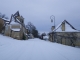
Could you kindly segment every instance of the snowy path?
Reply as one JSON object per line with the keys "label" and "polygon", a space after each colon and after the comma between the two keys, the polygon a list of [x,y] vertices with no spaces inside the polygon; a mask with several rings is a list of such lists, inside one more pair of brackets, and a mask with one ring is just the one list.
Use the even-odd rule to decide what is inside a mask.
{"label": "snowy path", "polygon": [[37,39],[25,40],[27,41],[13,40],[15,39],[5,37],[5,38],[0,39],[0,60],[80,60],[80,48],[76,48],[72,47],[59,44],[55,43],[47,42],[49,41],[44,41]]}

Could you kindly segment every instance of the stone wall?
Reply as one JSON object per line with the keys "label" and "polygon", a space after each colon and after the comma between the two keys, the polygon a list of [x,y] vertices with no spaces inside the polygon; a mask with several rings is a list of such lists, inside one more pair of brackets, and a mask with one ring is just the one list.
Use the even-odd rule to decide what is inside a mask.
{"label": "stone wall", "polygon": [[1,17],[0,20],[0,34],[2,31],[2,29],[4,25],[4,21]]}
{"label": "stone wall", "polygon": [[[80,46],[80,32],[57,32],[55,33],[55,40],[57,43],[60,43],[65,45],[70,45],[70,46]],[[54,38],[53,38],[54,37],[54,33],[53,33],[53,37],[52,36],[50,36],[50,39],[52,39],[53,38],[53,41],[54,41]],[[52,41],[50,40],[50,41]]]}
{"label": "stone wall", "polygon": [[6,25],[5,27],[5,31],[4,35],[9,36],[11,35],[11,32],[10,25]]}
{"label": "stone wall", "polygon": [[[17,24],[13,24],[9,25],[7,24],[5,27],[5,31],[4,35],[6,36],[10,36],[10,37],[20,40],[22,40],[23,36],[24,33],[26,37],[27,32],[27,29],[21,25],[19,24],[15,25]],[[14,31],[9,28],[16,29],[20,29],[20,31]],[[28,39],[28,38],[27,37],[27,39]]]}
{"label": "stone wall", "polygon": [[11,24],[11,28],[20,28],[22,26],[19,24]]}
{"label": "stone wall", "polygon": [[11,35],[12,38],[20,40],[20,32],[18,31],[13,31],[12,30]]}

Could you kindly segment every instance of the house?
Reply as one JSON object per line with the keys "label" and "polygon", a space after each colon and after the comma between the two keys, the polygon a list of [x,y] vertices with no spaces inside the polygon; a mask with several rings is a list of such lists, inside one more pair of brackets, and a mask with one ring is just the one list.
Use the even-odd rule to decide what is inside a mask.
{"label": "house", "polygon": [[0,19],[0,33],[1,33],[4,26],[4,21],[1,17]]}
{"label": "house", "polygon": [[4,33],[5,25],[10,22],[4,18],[0,18],[0,33],[4,34],[2,33]]}
{"label": "house", "polygon": [[25,35],[26,40],[27,38],[25,34],[27,34],[27,29],[25,28],[24,19],[22,16],[21,17],[18,10],[14,15],[12,13],[10,21],[7,25],[6,23],[5,30],[5,34],[3,35],[9,36],[15,39],[22,40]]}
{"label": "house", "polygon": [[52,27],[53,31],[49,33],[49,39],[50,41],[60,43],[65,45],[76,46],[80,46],[80,31],[73,27],[68,21],[65,20],[58,25],[59,26],[53,27],[55,26]]}

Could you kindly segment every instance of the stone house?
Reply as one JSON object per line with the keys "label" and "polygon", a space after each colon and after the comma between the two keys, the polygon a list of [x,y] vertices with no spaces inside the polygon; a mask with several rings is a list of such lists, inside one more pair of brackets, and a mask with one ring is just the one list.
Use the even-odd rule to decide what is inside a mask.
{"label": "stone house", "polygon": [[3,35],[5,28],[5,24],[9,23],[9,21],[4,18],[0,18],[0,33],[2,33]]}
{"label": "stone house", "polygon": [[53,42],[61,43],[61,44],[73,46],[80,46],[80,31],[74,28],[68,21],[65,20],[62,22],[57,26],[55,27],[54,25],[52,29],[54,30],[53,31],[49,33],[49,40]]}
{"label": "stone house", "polygon": [[20,16],[19,12],[17,12],[13,15],[12,13],[10,21],[7,25],[6,23],[5,30],[5,31],[4,35],[9,36],[15,39],[22,40],[23,38],[23,36],[25,36],[27,40],[26,33],[27,35],[27,29],[25,28],[24,19],[22,16]]}

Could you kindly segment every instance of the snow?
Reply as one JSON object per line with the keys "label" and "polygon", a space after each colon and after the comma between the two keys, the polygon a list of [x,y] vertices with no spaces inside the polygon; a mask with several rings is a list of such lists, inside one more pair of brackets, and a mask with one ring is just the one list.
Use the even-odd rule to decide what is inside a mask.
{"label": "snow", "polygon": [[22,40],[16,40],[12,38],[0,35],[0,60],[80,60],[80,48],[73,47],[59,44],[58,43],[54,43],[47,41],[41,40],[36,38],[36,39]]}
{"label": "snow", "polygon": [[57,25],[53,31],[62,31],[61,28],[61,24],[63,23],[61,23]]}
{"label": "snow", "polygon": [[20,31],[21,26],[20,24],[20,28],[12,28],[12,25],[10,25],[10,29],[14,31]]}
{"label": "snow", "polygon": [[10,25],[11,24],[20,24],[16,22],[14,22],[16,21],[11,21]]}
{"label": "snow", "polygon": [[1,18],[4,20],[9,21],[11,20],[9,19]]}
{"label": "snow", "polygon": [[49,36],[47,35],[42,37],[44,38],[42,39],[48,40],[49,38]]}
{"label": "snow", "polygon": [[12,29],[10,30],[16,31],[20,31],[20,29],[14,28],[16,29]]}
{"label": "snow", "polygon": [[[16,31],[20,31],[21,25],[17,22],[13,21],[15,20],[13,19],[10,24],[11,24],[10,27],[11,30]],[[12,25],[17,25],[15,26],[20,25],[20,28],[12,28]]]}
{"label": "snow", "polygon": [[69,24],[65,23],[65,31],[62,31],[61,27],[63,26],[61,24],[63,23],[61,23],[57,26],[56,27],[53,31],[60,32],[80,32],[77,30],[72,29],[72,28]]}
{"label": "snow", "polygon": [[50,38],[48,36],[44,36],[44,38]]}
{"label": "snow", "polygon": [[17,21],[16,23],[14,18],[13,17],[12,20],[10,24],[19,24]]}
{"label": "snow", "polygon": [[44,32],[40,31],[39,34],[42,35],[40,34],[45,33],[47,36],[49,32],[47,31]]}
{"label": "snow", "polygon": [[9,22],[6,22],[7,25]]}
{"label": "snow", "polygon": [[77,31],[73,29],[69,26],[71,25],[66,24],[65,27],[66,27],[66,31]]}

